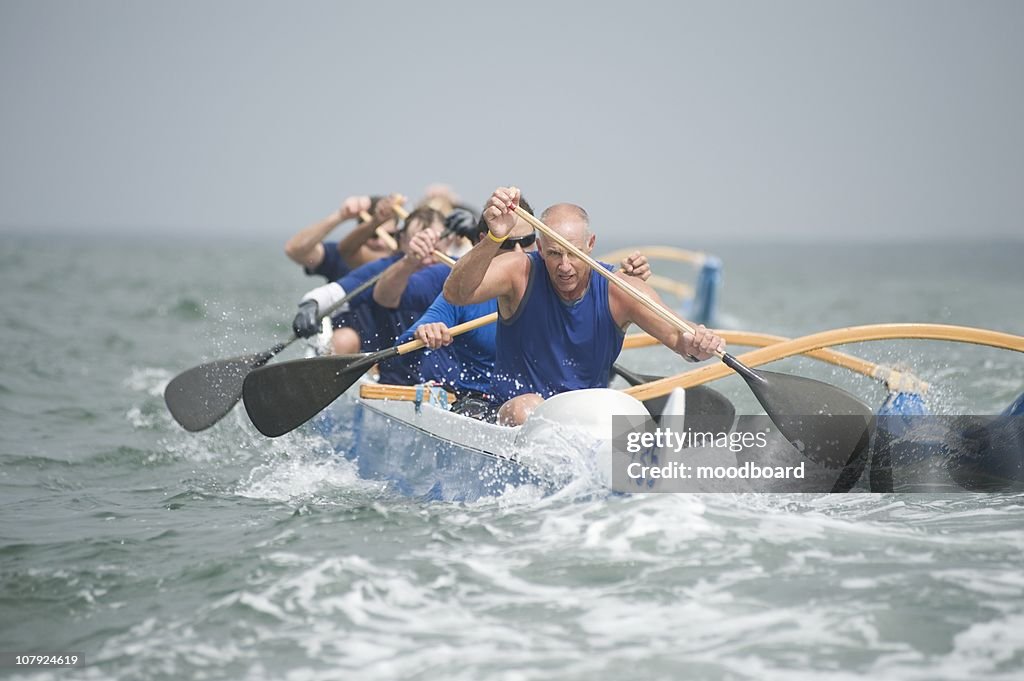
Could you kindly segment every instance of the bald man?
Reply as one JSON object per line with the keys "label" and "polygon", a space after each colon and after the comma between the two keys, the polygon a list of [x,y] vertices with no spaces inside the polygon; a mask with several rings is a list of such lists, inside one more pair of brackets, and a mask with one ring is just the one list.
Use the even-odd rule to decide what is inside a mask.
{"label": "bald man", "polygon": [[[499,321],[496,333],[496,361],[491,393],[501,405],[497,420],[504,425],[520,425],[545,398],[570,390],[607,386],[610,368],[621,350],[626,325],[634,323],[691,362],[711,358],[716,350],[726,348],[723,339],[701,325],[695,328],[696,334],[683,333],[598,275],[593,274],[588,265],[542,234],[539,238],[539,250],[533,253],[514,253],[495,258],[516,224],[514,209],[521,193],[515,187],[500,187],[495,190],[482,213],[488,227],[488,235],[456,263],[444,287],[445,298],[454,305],[472,305],[495,297],[498,301]],[[585,209],[564,202],[546,209],[540,219],[572,244],[589,254],[596,243]],[[629,277],[628,283],[660,303],[660,298],[648,285]],[[614,275],[623,279],[629,274],[618,272]]]}

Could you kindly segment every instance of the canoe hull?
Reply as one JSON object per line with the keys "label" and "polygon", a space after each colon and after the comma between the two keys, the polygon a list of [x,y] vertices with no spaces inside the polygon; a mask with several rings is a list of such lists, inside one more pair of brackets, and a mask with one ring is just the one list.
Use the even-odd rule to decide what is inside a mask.
{"label": "canoe hull", "polygon": [[343,399],[337,401],[314,421],[314,428],[330,441],[336,452],[355,463],[361,478],[385,482],[391,490],[402,495],[429,500],[464,502],[501,494],[513,487],[535,486],[542,495],[550,493],[558,484],[557,480],[521,460],[515,450],[515,430],[469,420],[431,405],[422,405],[418,410],[413,403],[400,401]]}
{"label": "canoe hull", "polygon": [[[601,390],[557,396],[544,404],[536,417],[520,428],[501,427],[460,416],[434,405],[392,400],[339,399],[314,420],[313,427],[330,442],[335,452],[354,462],[362,479],[380,481],[399,494],[429,500],[465,502],[506,493],[509,489],[530,486],[540,495],[550,494],[580,476],[593,476],[595,486],[622,493],[698,491],[702,492],[953,491],[1011,491],[1024,487],[1024,394],[1000,417],[988,420],[980,435],[962,427],[951,429],[958,442],[968,435],[982,446],[950,446],[951,438],[910,437],[901,428],[935,422],[921,407],[899,413],[884,409],[878,416],[871,449],[839,471],[816,464],[776,434],[763,449],[736,452],[721,448],[689,449],[677,452],[657,451],[628,456],[611,450],[611,433],[598,433],[614,414],[627,413],[630,408],[619,391]],[[772,480],[725,480],[709,483],[626,480],[613,474],[634,461],[667,463],[676,461],[690,465],[743,466],[745,462],[786,467],[805,465],[807,477],[800,482]],[[758,430],[764,417],[738,417],[732,429],[744,432]],[[683,413],[683,409],[675,411],[670,400],[669,413]],[[646,414],[639,402],[637,413]]]}

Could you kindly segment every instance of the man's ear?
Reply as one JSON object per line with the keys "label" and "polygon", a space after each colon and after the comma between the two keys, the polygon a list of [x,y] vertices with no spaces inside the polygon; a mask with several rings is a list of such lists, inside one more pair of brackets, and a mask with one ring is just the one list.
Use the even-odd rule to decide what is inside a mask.
{"label": "man's ear", "polygon": [[587,245],[586,249],[587,253],[591,252],[596,242],[596,234],[591,233],[587,240]]}

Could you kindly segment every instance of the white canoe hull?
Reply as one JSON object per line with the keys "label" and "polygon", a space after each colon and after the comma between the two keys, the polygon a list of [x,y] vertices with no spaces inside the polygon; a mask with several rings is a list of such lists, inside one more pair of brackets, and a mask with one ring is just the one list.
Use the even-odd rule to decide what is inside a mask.
{"label": "white canoe hull", "polygon": [[430,404],[417,405],[407,401],[340,398],[311,422],[314,429],[329,441],[336,452],[356,463],[360,477],[387,482],[399,494],[430,500],[467,501],[501,494],[514,487],[533,486],[542,494],[549,494],[583,472],[599,476],[601,484],[610,485],[610,431],[611,414],[647,413],[642,404],[616,390],[589,390],[572,392],[549,399],[525,426],[514,428],[498,426],[456,414]]}

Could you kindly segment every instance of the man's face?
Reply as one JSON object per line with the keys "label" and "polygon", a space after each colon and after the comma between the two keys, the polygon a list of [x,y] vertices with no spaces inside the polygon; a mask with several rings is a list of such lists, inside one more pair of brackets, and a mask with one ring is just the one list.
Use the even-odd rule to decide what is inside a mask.
{"label": "man's face", "polygon": [[[541,235],[539,245],[549,278],[559,295],[564,299],[575,300],[580,297],[589,281],[589,265],[572,255],[556,242]],[[587,233],[585,225],[581,221],[568,219],[560,222],[553,222],[550,227],[579,249],[589,254],[593,247],[595,240],[594,235]]]}

